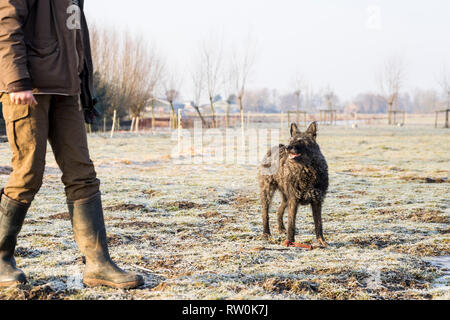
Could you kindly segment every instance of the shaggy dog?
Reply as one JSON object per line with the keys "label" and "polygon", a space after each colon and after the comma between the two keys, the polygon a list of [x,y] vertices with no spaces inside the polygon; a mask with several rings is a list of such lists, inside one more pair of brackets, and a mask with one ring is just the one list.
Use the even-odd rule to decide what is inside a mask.
{"label": "shaggy dog", "polygon": [[[308,246],[295,242],[295,223],[298,205],[311,205],[315,227],[315,232],[318,243],[322,248],[328,246],[323,235],[321,214],[322,206],[329,185],[327,163],[316,141],[317,133],[317,123],[313,122],[305,132],[301,132],[295,123],[291,125],[291,138],[288,146],[280,145],[269,151],[258,171],[258,177],[260,188],[262,206],[263,226],[263,233],[265,237],[270,236],[269,217],[269,208],[276,190],[281,191],[282,201],[278,211],[278,227],[281,234],[286,232],[283,221],[283,217],[286,207],[289,209],[287,237],[284,246],[304,247],[312,249],[312,246]],[[276,169],[269,173],[275,164]]]}

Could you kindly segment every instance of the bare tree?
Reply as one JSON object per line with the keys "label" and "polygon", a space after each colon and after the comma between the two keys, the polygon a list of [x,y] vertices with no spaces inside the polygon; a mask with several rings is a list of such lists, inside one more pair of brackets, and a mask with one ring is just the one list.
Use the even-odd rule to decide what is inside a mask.
{"label": "bare tree", "polygon": [[206,128],[207,124],[202,114],[201,115],[200,107],[201,99],[203,95],[205,88],[205,74],[203,69],[203,65],[201,63],[197,63],[193,70],[191,72],[192,81],[193,95],[192,105],[198,114],[202,122],[202,125]]}
{"label": "bare tree", "polygon": [[211,109],[212,115],[212,127],[216,129],[216,124],[214,102],[214,98],[219,94],[219,88],[221,84],[221,76],[223,64],[223,45],[222,41],[216,42],[210,40],[208,41],[203,41],[201,49],[201,58],[203,62],[203,71],[205,75],[205,82]]}
{"label": "bare tree", "polygon": [[171,108],[171,117],[172,119],[171,128],[174,129],[177,127],[177,116],[175,110],[174,103],[180,96],[179,87],[180,89],[182,81],[181,77],[177,76],[174,71],[170,71],[170,73],[167,73],[163,82],[164,91],[164,95],[166,99],[169,103]]}
{"label": "bare tree", "polygon": [[235,85],[231,67],[225,72],[223,74],[223,82],[224,96],[226,100],[226,107],[225,122],[225,126],[227,129],[230,125],[229,117],[230,115],[230,108],[231,104],[236,102]]}
{"label": "bare tree", "polygon": [[253,39],[250,33],[245,43],[242,47],[235,47],[232,56],[232,60],[231,65],[232,73],[234,80],[236,93],[241,114],[241,122],[243,122],[244,113],[244,109],[243,100],[246,92],[247,86],[248,81],[254,65],[256,57],[256,43]]}
{"label": "bare tree", "polygon": [[333,108],[337,102],[338,101],[338,97],[337,96],[331,88],[328,88],[324,94],[325,100],[329,110],[333,110]]}
{"label": "bare tree", "polygon": [[383,66],[378,76],[379,83],[382,94],[385,98],[388,106],[388,120],[389,124],[392,124],[392,116],[393,107],[398,103],[398,97],[406,76],[404,62],[400,57],[396,56],[391,56],[385,61]]}
{"label": "bare tree", "polygon": [[155,49],[139,35],[133,35],[127,31],[123,32],[119,32],[106,28],[99,27],[95,25],[91,27],[92,47],[92,52],[95,68],[95,73],[100,82],[105,86],[105,94],[104,98],[111,107],[111,111],[116,109],[127,111],[131,117],[140,117],[152,95],[156,86],[161,79],[162,66],[162,62]]}
{"label": "bare tree", "polygon": [[301,122],[300,121],[301,98],[303,92],[304,86],[304,80],[300,73],[297,73],[293,79],[292,82],[292,86],[294,89],[294,94],[296,98],[296,107],[297,119],[297,123]]}

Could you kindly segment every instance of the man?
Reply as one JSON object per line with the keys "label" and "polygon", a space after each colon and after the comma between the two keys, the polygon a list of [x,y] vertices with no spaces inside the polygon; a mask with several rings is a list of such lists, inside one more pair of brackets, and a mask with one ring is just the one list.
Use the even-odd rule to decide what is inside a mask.
{"label": "man", "polygon": [[70,215],[76,241],[79,248],[86,257],[86,266],[83,281],[87,286],[103,285],[118,288],[134,288],[143,284],[143,277],[121,270],[109,256],[99,187],[100,183],[89,155],[84,122],[93,119],[92,83],[93,75],[88,29],[83,12],[84,0],[0,0],[0,93],[7,133],[12,153],[12,172],[7,184],[0,194],[0,286],[8,286],[27,282],[24,273],[16,267],[14,254],[17,238],[30,205],[41,186],[45,165],[46,148],[48,139],[61,171]]}

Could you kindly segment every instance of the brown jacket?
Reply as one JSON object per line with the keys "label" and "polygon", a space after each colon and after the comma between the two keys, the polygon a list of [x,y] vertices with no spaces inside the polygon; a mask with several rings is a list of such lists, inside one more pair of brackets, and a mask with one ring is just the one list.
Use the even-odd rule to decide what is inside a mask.
{"label": "brown jacket", "polygon": [[[86,89],[91,97],[92,89],[92,63],[89,42],[89,35],[83,11],[84,0],[0,0],[0,92],[15,92],[32,89],[37,94],[52,94],[75,95],[82,93],[81,86]],[[81,19],[74,19],[78,11]],[[78,20],[80,28],[75,27]],[[79,10],[74,5],[79,6]]]}

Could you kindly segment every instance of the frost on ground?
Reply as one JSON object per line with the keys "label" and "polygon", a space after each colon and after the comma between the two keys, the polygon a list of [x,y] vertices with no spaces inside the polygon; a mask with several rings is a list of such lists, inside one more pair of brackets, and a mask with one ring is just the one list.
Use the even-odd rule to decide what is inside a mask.
{"label": "frost on ground", "polygon": [[[280,246],[284,237],[275,232],[275,213],[279,197],[275,199],[271,216],[273,240],[262,240],[259,198],[255,166],[231,164],[214,165],[174,164],[170,157],[174,144],[169,135],[121,134],[112,139],[96,134],[90,136],[91,152],[101,181],[110,248],[113,257],[119,264],[146,276],[146,285],[142,289],[126,291],[103,288],[85,289],[82,284],[83,260],[76,248],[72,235],[58,168],[49,150],[44,184],[31,209],[20,237],[17,250],[17,263],[29,276],[29,285],[0,290],[0,299],[415,299],[450,298],[449,282],[442,283],[444,271],[428,259],[449,256],[449,210],[449,132],[419,126],[403,128],[375,126],[356,129],[340,127],[320,127],[319,142],[330,166],[330,190],[324,206],[324,232],[331,247],[310,251]],[[297,239],[306,243],[314,240],[312,215],[309,208],[301,207],[297,220]],[[6,144],[0,144],[0,184],[6,184],[10,154]]]}

